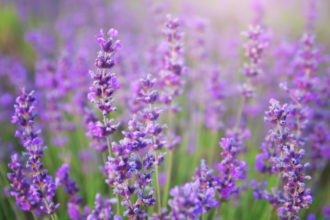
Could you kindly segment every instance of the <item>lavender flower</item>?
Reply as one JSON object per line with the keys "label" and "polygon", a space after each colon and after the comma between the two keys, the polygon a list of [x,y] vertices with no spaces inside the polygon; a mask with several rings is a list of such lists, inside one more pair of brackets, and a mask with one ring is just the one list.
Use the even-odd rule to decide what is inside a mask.
{"label": "lavender flower", "polygon": [[197,219],[201,214],[207,211],[203,211],[203,207],[216,207],[217,205],[216,199],[214,201],[215,192],[213,188],[207,188],[204,193],[199,191],[200,186],[198,182],[193,182],[191,183],[187,183],[180,187],[176,187],[171,190],[170,195],[174,198],[169,200],[169,204],[171,208],[171,212],[169,216],[174,219],[186,219],[188,218],[193,219]]}
{"label": "lavender flower", "polygon": [[217,182],[216,177],[214,177],[214,175],[213,170],[208,168],[204,159],[202,159],[201,162],[200,167],[195,170],[195,174],[192,179],[193,179],[193,181],[199,184],[199,190],[200,196],[203,200],[203,196],[200,194],[207,195],[212,195],[212,197],[207,199],[210,199],[202,202],[202,213],[206,213],[211,209],[216,207],[219,205],[217,201],[213,197],[213,191],[215,190]]}
{"label": "lavender flower", "polygon": [[215,198],[215,189],[214,187],[216,183],[215,179],[212,175],[213,171],[208,169],[206,165],[205,160],[202,160],[200,168],[196,169],[195,175],[193,178],[193,182],[184,184],[183,186],[173,188],[170,192],[170,194],[173,198],[169,200],[169,204],[171,208],[171,213],[170,211],[169,217],[175,219],[187,219],[187,217],[191,219],[198,219],[199,216],[208,212],[209,210],[218,206],[218,202]]}
{"label": "lavender flower", "polygon": [[159,84],[161,93],[160,96],[160,101],[168,106],[170,112],[176,112],[179,110],[173,102],[175,98],[182,94],[182,89],[183,83],[182,75],[186,73],[187,69],[184,65],[184,54],[182,42],[183,34],[180,30],[180,23],[179,19],[168,15],[167,20],[165,25],[164,34],[167,40],[166,44],[164,45],[164,49],[162,61],[162,66],[159,72],[159,78],[160,76]]}
{"label": "lavender flower", "polygon": [[236,182],[240,180],[244,180],[246,175],[246,165],[244,161],[240,161],[237,159],[237,155],[239,152],[240,148],[238,144],[234,139],[230,138],[223,138],[219,144],[220,144],[223,149],[221,155],[223,159],[218,165],[219,176],[217,178],[217,184],[215,187],[224,199],[229,199],[232,193],[238,190],[236,187]]}
{"label": "lavender flower", "polygon": [[[18,158],[17,154],[14,154],[12,158],[12,163],[10,167],[14,173],[8,175],[9,179],[14,182],[13,185],[14,190],[12,194],[18,201],[22,192],[23,194],[23,203],[18,202],[24,210],[28,210],[35,211],[36,214],[42,213],[50,215],[54,214],[59,205],[52,202],[52,199],[55,195],[56,185],[52,182],[52,177],[47,175],[48,171],[44,167],[41,161],[43,154],[46,149],[38,136],[40,132],[35,129],[35,121],[36,115],[35,108],[36,102],[33,91],[29,93],[23,89],[20,96],[16,98],[15,113],[12,119],[12,123],[20,125],[15,135],[21,138],[24,147],[26,151],[24,154],[27,157],[26,166],[27,171],[31,174],[31,178],[25,179],[23,174],[21,173],[22,165],[17,164]],[[27,196],[27,189],[29,183],[29,196]],[[23,181],[20,183],[17,181]]]}
{"label": "lavender flower", "polygon": [[76,181],[74,181],[70,178],[69,169],[70,171],[70,166],[66,164],[63,164],[58,170],[56,174],[56,177],[55,182],[57,186],[63,185],[65,190],[68,195],[72,196],[79,192],[79,188],[76,185]]}
{"label": "lavender flower", "polygon": [[245,50],[245,54],[250,61],[244,64],[243,73],[247,78],[247,82],[243,84],[242,89],[241,87],[241,92],[244,98],[251,98],[253,95],[254,89],[252,80],[263,72],[261,66],[261,58],[265,47],[267,47],[268,42],[265,40],[263,35],[265,31],[261,26],[257,25],[253,26],[251,25],[248,32],[243,32],[242,35],[248,40],[244,45]]}
{"label": "lavender flower", "polygon": [[216,132],[223,128],[223,123],[221,122],[221,118],[225,110],[224,104],[223,103],[225,87],[225,82],[220,79],[220,70],[216,69],[215,68],[212,72],[211,76],[208,81],[207,79],[208,88],[207,88],[210,94],[210,98],[208,102],[207,101],[207,106],[205,114],[206,127],[212,131]]}
{"label": "lavender flower", "polygon": [[8,178],[12,183],[10,184],[11,188],[10,195],[16,198],[16,205],[21,207],[22,210],[27,211],[37,209],[38,205],[38,201],[35,201],[34,197],[32,195],[32,191],[28,180],[25,176],[25,175],[23,171],[25,168],[21,160],[20,162],[19,157],[17,153],[13,153],[11,157],[11,163],[7,166],[11,169],[13,173],[8,173]]}
{"label": "lavender flower", "polygon": [[322,213],[325,218],[325,220],[330,219],[330,205],[329,205],[325,207],[324,206]]}
{"label": "lavender flower", "polygon": [[[128,123],[128,131],[123,131],[124,138],[118,143],[112,143],[113,147],[114,157],[109,157],[105,167],[107,178],[106,183],[114,187],[114,193],[120,195],[123,199],[122,204],[126,209],[124,215],[131,219],[138,218],[143,218],[148,215],[144,210],[145,207],[149,207],[154,205],[156,201],[154,197],[154,189],[150,186],[153,182],[151,176],[154,172],[153,168],[160,165],[165,155],[164,153],[158,153],[166,144],[162,135],[164,126],[160,125],[157,120],[161,111],[154,106],[158,98],[158,92],[152,88],[155,86],[155,81],[149,74],[145,78],[141,79],[137,90],[136,99],[141,105],[141,109],[132,118]],[[133,194],[137,196],[137,199],[133,204],[132,199]]]}
{"label": "lavender flower", "polygon": [[[164,110],[168,111],[169,124],[169,128],[167,132],[167,138],[169,154],[168,165],[167,179],[167,183],[165,189],[164,203],[167,201],[169,189],[169,183],[171,175],[172,169],[172,157],[173,151],[176,145],[180,143],[181,139],[175,134],[175,132],[171,126],[172,117],[171,113],[177,113],[180,109],[179,105],[174,102],[174,99],[181,95],[183,92],[182,88],[185,83],[183,79],[183,74],[187,73],[187,69],[185,65],[183,43],[183,32],[180,31],[180,22],[178,18],[175,18],[168,14],[167,19],[165,25],[164,34],[167,40],[164,44],[163,52],[162,65],[158,73],[160,80],[158,81],[158,85],[160,92],[159,99],[162,104],[163,102]],[[159,208],[158,213],[159,215],[161,211]]]}
{"label": "lavender flower", "polygon": [[[86,214],[80,212],[80,206],[82,202],[82,198],[76,194],[81,190],[76,186],[76,181],[72,180],[69,173],[70,167],[69,165],[65,164],[63,164],[58,170],[56,174],[56,177],[55,182],[57,186],[64,186],[64,189],[66,192],[70,197],[70,198],[67,204],[68,209],[68,213],[70,217],[70,219],[82,219],[86,218]],[[89,210],[85,208],[85,213],[89,213]]]}
{"label": "lavender flower", "polygon": [[260,172],[266,172],[272,174],[279,173],[282,167],[274,166],[273,161],[277,159],[280,156],[281,150],[279,147],[275,146],[280,143],[286,146],[286,143],[290,137],[288,132],[286,128],[287,118],[290,111],[290,106],[286,105],[281,106],[277,100],[271,98],[269,109],[265,114],[265,121],[269,122],[273,125],[273,129],[270,129],[265,139],[265,141],[260,148],[264,152],[256,157],[256,169]]}
{"label": "lavender flower", "polygon": [[52,145],[59,147],[65,147],[68,141],[65,132],[74,130],[74,125],[66,121],[65,116],[70,111],[66,107],[65,99],[68,97],[69,93],[72,89],[71,80],[69,77],[69,74],[71,70],[71,63],[68,57],[63,57],[58,61],[57,65],[49,61],[40,62],[37,68],[36,79],[36,83],[39,88],[43,91],[44,99],[44,106],[43,106],[45,110],[41,116],[44,124],[53,134],[51,140]]}
{"label": "lavender flower", "polygon": [[282,107],[277,100],[272,99],[270,102],[270,107],[266,114],[265,120],[270,122],[273,126],[265,140],[267,142],[263,145],[264,155],[260,158],[265,158],[268,162],[268,166],[262,166],[258,165],[257,169],[261,171],[266,171],[272,174],[279,175],[280,181],[278,188],[274,189],[272,193],[258,189],[257,184],[254,184],[255,193],[259,198],[267,200],[274,208],[277,208],[278,216],[282,219],[298,219],[299,211],[304,208],[308,208],[308,204],[312,203],[312,198],[310,194],[310,190],[305,185],[305,181],[311,179],[311,177],[306,176],[304,172],[309,165],[303,162],[305,152],[302,148],[303,142],[299,141],[299,133],[296,133],[295,127],[289,127],[296,118],[297,115],[293,108],[285,104]]}
{"label": "lavender flower", "polygon": [[12,109],[11,109],[13,105],[15,100],[15,96],[18,92],[17,88],[24,86],[28,86],[29,84],[27,71],[24,67],[20,62],[13,59],[5,56],[0,53],[0,67],[1,65],[0,77],[1,81],[0,85],[0,123],[8,123],[10,116],[12,113]]}
{"label": "lavender flower", "polygon": [[318,48],[316,46],[314,34],[304,34],[302,38],[294,59],[292,63],[294,76],[292,82],[286,82],[281,84],[281,86],[291,98],[292,106],[296,116],[296,120],[292,122],[292,126],[296,130],[297,138],[301,142],[305,142],[305,149],[308,153],[307,155],[309,158],[311,163],[310,170],[320,170],[324,166],[326,157],[324,157],[328,147],[326,143],[327,126],[324,122],[327,117],[327,110],[328,105],[326,92],[327,81],[322,82],[317,73],[321,62]]}
{"label": "lavender flower", "polygon": [[[104,146],[108,145],[109,154],[111,155],[111,150],[109,144],[109,138],[111,134],[117,130],[119,124],[114,121],[114,119],[109,119],[108,116],[113,112],[117,110],[115,106],[113,106],[113,94],[119,87],[116,77],[114,73],[110,73],[109,70],[115,65],[114,56],[116,52],[120,46],[119,40],[114,40],[118,33],[115,29],[110,29],[107,34],[108,34],[108,38],[105,37],[103,30],[101,30],[100,34],[97,39],[99,45],[101,49],[99,52],[95,62],[95,66],[97,67],[97,72],[91,71],[90,70],[90,74],[93,81],[88,97],[89,101],[94,104],[99,109],[103,116],[103,121],[99,120],[89,122],[89,133],[95,143],[91,146],[102,152],[104,152],[106,148]],[[105,140],[107,143],[106,145]]]}
{"label": "lavender flower", "polygon": [[83,212],[81,212],[81,208],[82,198],[76,194],[79,192],[79,188],[76,185],[76,181],[72,180],[69,173],[70,167],[69,165],[65,164],[63,164],[61,168],[57,170],[56,184],[57,186],[62,185],[63,185],[66,192],[70,197],[70,198],[67,204],[68,212],[69,215],[71,219],[86,219],[87,215],[90,211],[88,207],[84,207]]}
{"label": "lavender flower", "polygon": [[96,194],[94,206],[95,206],[93,210],[91,212],[87,217],[87,220],[97,220],[99,219],[110,220],[114,219],[119,220],[122,218],[113,215],[112,208],[111,209],[112,204],[116,203],[116,200],[106,199],[101,198],[100,194]]}

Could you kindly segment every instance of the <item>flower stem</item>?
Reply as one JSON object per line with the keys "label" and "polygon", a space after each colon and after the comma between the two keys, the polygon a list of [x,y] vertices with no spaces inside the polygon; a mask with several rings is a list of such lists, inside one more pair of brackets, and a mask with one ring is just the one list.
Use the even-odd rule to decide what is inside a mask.
{"label": "flower stem", "polygon": [[[106,136],[106,138],[108,149],[109,156],[112,157],[112,149],[111,144],[109,138],[109,136]],[[107,117],[103,116],[103,120],[105,127],[106,125],[106,118]]]}
{"label": "flower stem", "polygon": [[32,215],[34,220],[38,220],[38,219],[32,211]]}
{"label": "flower stem", "polygon": [[210,145],[211,145],[210,155],[209,153],[208,158],[208,160],[210,164],[211,167],[213,163],[213,159],[216,152],[216,150],[218,146],[216,143],[217,143],[217,135],[218,135],[215,131],[213,134],[212,132],[212,137]]}
{"label": "flower stem", "polygon": [[[173,151],[174,150],[169,150],[168,153],[167,164],[167,168],[166,183],[163,196],[163,203],[162,201],[163,207],[167,207],[168,193],[169,195],[170,182],[172,170]],[[173,118],[171,113],[169,110],[168,115],[168,130],[172,129],[172,118]]]}
{"label": "flower stem", "polygon": [[119,194],[116,194],[117,202],[116,207],[117,215],[120,215],[120,201]]}
{"label": "flower stem", "polygon": [[243,110],[245,102],[245,98],[243,97],[242,96],[240,103],[236,118],[236,122],[235,127],[236,129],[239,128],[240,125],[243,112]]}
{"label": "flower stem", "polygon": [[[159,176],[159,167],[160,166],[156,165],[155,170],[156,179],[156,183],[157,199],[157,209],[159,216],[161,213],[161,200],[160,191]],[[156,161],[158,161],[158,158],[156,150],[155,153],[154,151]]]}
{"label": "flower stem", "polygon": [[271,216],[270,220],[275,220],[277,215],[276,212],[276,207],[273,207],[272,209]]}
{"label": "flower stem", "polygon": [[[106,138],[108,148],[109,156],[112,157],[112,155],[111,144],[108,135]],[[120,199],[118,194],[116,194],[117,202],[116,207],[117,215],[120,215],[120,211],[119,200],[120,202],[119,198]],[[106,119],[104,115],[103,118],[104,124],[106,124]],[[106,163],[106,160],[105,161]]]}
{"label": "flower stem", "polygon": [[163,206],[166,207],[167,205],[167,203],[169,191],[171,179],[171,175],[173,160],[173,151],[169,151],[168,157],[167,161],[168,159],[168,168],[166,182],[164,194],[163,199]]}

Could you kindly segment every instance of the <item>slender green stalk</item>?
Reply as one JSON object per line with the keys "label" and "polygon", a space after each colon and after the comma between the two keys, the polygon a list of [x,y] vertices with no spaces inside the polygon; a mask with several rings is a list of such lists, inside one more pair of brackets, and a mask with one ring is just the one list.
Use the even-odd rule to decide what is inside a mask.
{"label": "slender green stalk", "polygon": [[[277,214],[276,213],[277,207],[273,207],[272,210],[271,214],[271,218],[269,219],[273,220],[276,219]],[[277,192],[281,186],[282,172],[280,172],[279,179],[276,186],[275,192]],[[282,135],[282,129],[278,120],[276,121],[277,123],[277,129],[279,130],[281,137]],[[280,156],[282,157],[282,152]]]}
{"label": "slender green stalk", "polygon": [[236,118],[236,122],[235,127],[236,129],[239,128],[240,125],[243,112],[243,110],[245,102],[245,98],[243,97],[242,96],[240,103]]}
{"label": "slender green stalk", "polygon": [[119,216],[120,213],[120,201],[119,194],[116,194],[117,202],[116,207],[116,211]]}
{"label": "slender green stalk", "polygon": [[[48,211],[50,211],[48,202],[46,198],[43,199],[45,204]],[[54,213],[55,214],[51,214],[50,216],[52,220],[56,220],[57,218],[56,214]],[[42,189],[40,189],[43,194],[44,194]]]}
{"label": "slender green stalk", "polygon": [[212,135],[211,144],[210,142],[211,147],[210,152],[208,155],[208,160],[211,166],[213,163],[214,155],[215,155],[217,147],[218,147],[217,142],[218,138],[218,134],[215,132],[213,132]]}
{"label": "slender green stalk", "polygon": [[[108,152],[110,157],[112,156],[112,151],[111,144],[109,140],[109,138],[107,135],[106,139],[108,148]],[[104,91],[102,87],[101,91],[102,95],[102,99],[101,100],[102,104],[104,104]],[[106,125],[106,116],[102,114],[103,116],[103,121],[105,127]],[[105,71],[104,69],[102,72],[102,76],[104,77]]]}
{"label": "slender green stalk", "polygon": [[32,212],[33,219],[36,220],[38,219]]}
{"label": "slender green stalk", "polygon": [[[171,178],[173,158],[173,150],[172,150],[168,152],[167,163],[167,174],[166,183],[163,196],[163,203],[162,201],[163,207],[164,207],[168,206],[167,205],[168,196],[169,192]],[[171,129],[172,127],[172,117],[171,112],[168,112],[168,129]]]}
{"label": "slender green stalk", "polygon": [[[21,213],[16,211],[16,206],[15,206],[13,201],[11,200],[13,199],[8,199],[8,201],[10,205],[10,206],[15,214],[16,218],[20,219],[21,218],[23,217],[20,215]],[[0,176],[2,177],[4,181],[6,186],[9,186],[10,184],[7,178],[4,174],[5,174],[2,164],[1,163],[1,167]]]}
{"label": "slender green stalk", "polygon": [[[109,140],[109,137],[106,137],[107,143],[108,148],[109,156],[112,157],[112,152],[111,148],[112,150],[111,144]],[[120,202],[119,198],[120,199],[118,194],[116,194],[117,202],[116,207],[117,215],[120,215],[120,211],[119,200]],[[106,123],[106,119],[105,116],[103,116],[104,124]]]}
{"label": "slender green stalk", "polygon": [[216,208],[214,213],[215,217],[214,215],[213,219],[216,219],[219,214],[219,208]]}
{"label": "slender green stalk", "polygon": [[270,218],[270,220],[275,220],[277,215],[276,212],[277,208],[276,210],[277,207],[273,207],[272,210]]}
{"label": "slender green stalk", "polygon": [[168,198],[170,185],[171,177],[171,173],[173,161],[173,151],[169,151],[168,158],[167,157],[168,164],[168,168],[166,182],[163,198],[163,206],[165,207],[167,206],[167,202]]}
{"label": "slender green stalk", "polygon": [[[106,138],[108,149],[109,156],[112,157],[112,149],[110,141],[108,135]],[[103,118],[104,125],[106,125],[106,118],[104,115]]]}
{"label": "slender green stalk", "polygon": [[[156,179],[156,183],[157,199],[157,209],[159,216],[161,213],[161,200],[160,191],[159,176],[159,167],[160,166],[156,165],[155,170]],[[154,152],[156,161],[158,160],[157,151]]]}

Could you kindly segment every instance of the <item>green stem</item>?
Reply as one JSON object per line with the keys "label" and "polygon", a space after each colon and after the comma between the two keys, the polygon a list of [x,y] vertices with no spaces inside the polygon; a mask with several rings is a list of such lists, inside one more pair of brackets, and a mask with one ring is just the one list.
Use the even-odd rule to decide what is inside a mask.
{"label": "green stem", "polygon": [[169,151],[168,157],[167,161],[168,159],[168,168],[166,182],[164,194],[163,199],[163,206],[166,207],[167,205],[167,203],[169,191],[171,179],[171,175],[173,160],[173,151]]}
{"label": "green stem", "polygon": [[116,206],[116,210],[118,215],[120,214],[120,201],[119,194],[116,194],[117,202]]}
{"label": "green stem", "polygon": [[36,220],[37,220],[37,217],[33,214],[35,213],[32,213],[33,219]]}
{"label": "green stem", "polygon": [[[106,138],[108,149],[109,156],[112,157],[112,149],[110,141],[108,135]],[[104,115],[103,118],[104,126],[106,126],[106,118]]]}
{"label": "green stem", "polygon": [[[168,193],[169,195],[170,182],[172,170],[173,150],[169,150],[171,151],[168,151],[168,157],[166,163],[167,161],[167,174],[166,183],[163,196],[163,203],[162,201],[163,207],[167,207]],[[168,115],[168,130],[172,129],[172,118],[171,110],[169,110]]]}
{"label": "green stem", "polygon": [[272,210],[270,220],[275,220],[277,215],[276,212],[276,207],[273,207]]}
{"label": "green stem", "polygon": [[[9,205],[10,205],[12,209],[15,214],[16,218],[20,219],[21,218],[22,218],[20,210],[19,212],[18,212],[15,205],[14,204],[13,200],[10,198],[8,199]],[[5,173],[2,163],[1,165],[0,176],[2,177],[4,181],[6,186],[10,186],[10,184],[5,174],[6,172]]]}
{"label": "green stem", "polygon": [[[156,165],[155,170],[156,179],[156,183],[157,199],[157,205],[158,213],[160,216],[161,212],[161,200],[160,191],[159,176],[159,167],[160,166]],[[155,158],[157,162],[158,159],[157,152],[155,150],[154,154],[155,152]]]}
{"label": "green stem", "polygon": [[240,103],[236,118],[236,122],[235,127],[236,129],[239,128],[243,112],[243,108],[245,103],[245,99],[246,98],[242,97]]}
{"label": "green stem", "polygon": [[210,154],[208,154],[208,160],[210,164],[210,166],[212,166],[214,157],[215,153],[216,155],[216,150],[218,146],[217,143],[217,139],[218,141],[217,136],[219,135],[215,132],[213,133],[212,134],[212,139],[210,144],[211,146]]}

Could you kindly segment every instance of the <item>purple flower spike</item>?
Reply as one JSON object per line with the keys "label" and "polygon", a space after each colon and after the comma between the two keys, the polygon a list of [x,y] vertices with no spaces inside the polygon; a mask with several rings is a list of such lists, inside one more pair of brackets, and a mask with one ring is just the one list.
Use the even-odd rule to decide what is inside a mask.
{"label": "purple flower spike", "polygon": [[[35,119],[37,115],[35,111],[36,100],[33,91],[28,93],[24,88],[16,100],[15,113],[12,119],[12,123],[18,124],[18,129],[16,133],[16,136],[20,137],[22,141],[26,151],[24,154],[27,158],[26,164],[25,168],[18,159],[18,154],[14,153],[12,157],[12,162],[8,167],[14,172],[8,174],[8,179],[14,183],[11,184],[12,188],[10,195],[15,196],[18,206],[19,204],[24,211],[31,211],[39,215],[39,213],[50,215],[54,214],[59,205],[52,202],[52,199],[55,195],[56,186],[53,182],[52,177],[47,175],[48,171],[44,167],[41,161],[43,154],[47,147],[42,147],[43,143],[38,136],[40,132],[35,127]],[[25,172],[31,174],[29,178],[24,175]]]}
{"label": "purple flower spike", "polygon": [[220,145],[223,149],[221,155],[223,159],[218,165],[218,169],[219,175],[217,178],[217,183],[216,188],[223,198],[229,199],[231,194],[237,191],[236,182],[240,180],[244,180],[246,175],[247,170],[246,169],[246,165],[244,161],[240,161],[237,159],[237,155],[240,151],[240,147],[234,139],[230,138],[222,138]]}
{"label": "purple flower spike", "polygon": [[266,112],[265,121],[269,121],[272,126],[268,133],[262,146],[263,153],[257,156],[257,170],[271,174],[275,174],[279,176],[280,180],[279,186],[270,193],[266,189],[265,191],[266,184],[261,185],[253,182],[252,186],[254,190],[254,195],[256,199],[261,199],[266,200],[275,208],[277,208],[278,216],[282,219],[297,219],[300,210],[308,208],[308,204],[312,204],[312,197],[310,193],[310,189],[306,187],[305,182],[312,178],[304,173],[309,166],[309,164],[304,162],[305,149],[302,149],[303,143],[300,139],[300,134],[296,130],[295,121],[297,116],[295,108],[286,104],[282,105],[276,100],[272,99],[271,98],[269,110]]}
{"label": "purple flower spike", "polygon": [[261,66],[261,62],[264,49],[268,46],[268,39],[265,38],[265,30],[259,25],[250,25],[248,31],[241,34],[246,38],[247,42],[243,45],[245,49],[245,54],[248,58],[249,62],[244,63],[243,69],[243,73],[249,80],[241,86],[241,92],[244,98],[251,98],[254,94],[254,88],[251,81],[254,77],[255,78],[263,73]]}
{"label": "purple flower spike", "polygon": [[172,210],[169,216],[174,219],[187,219],[187,217],[191,219],[197,219],[201,215],[206,212],[210,209],[218,206],[218,202],[214,199],[215,193],[214,188],[204,188],[199,181],[196,181],[191,183],[187,183],[180,187],[176,187],[171,190],[169,195],[174,198],[169,200],[169,204]]}
{"label": "purple flower spike", "polygon": [[175,103],[173,103],[175,98],[176,98],[182,94],[182,86],[184,85],[183,76],[187,71],[184,61],[184,53],[182,39],[183,41],[183,34],[180,30],[181,25],[179,19],[172,16],[168,14],[164,30],[164,34],[167,40],[164,47],[162,62],[162,66],[159,72],[159,76],[160,78],[159,83],[160,91],[163,91],[160,95],[160,101],[165,104],[168,108],[168,110],[175,113],[179,110]]}
{"label": "purple flower spike", "polygon": [[[108,220],[112,220],[114,217],[111,206],[117,202],[113,199],[107,199],[101,198],[101,194],[97,194],[95,198],[94,208],[91,212],[87,217],[87,220],[96,220],[101,219]],[[115,218],[118,219],[118,217]]]}
{"label": "purple flower spike", "polygon": [[[163,147],[167,147],[168,143],[164,140],[163,133],[164,126],[158,123],[159,116],[162,111],[156,106],[159,97],[158,91],[153,88],[156,86],[156,80],[149,75],[145,77],[140,79],[136,89],[136,102],[140,105],[140,109],[135,113],[129,121],[127,131],[122,131],[124,138],[117,143],[112,143],[114,156],[109,158],[105,165],[106,183],[114,188],[114,193],[122,197],[121,205],[127,209],[123,214],[131,219],[142,219],[148,216],[145,208],[155,205],[156,201],[154,188],[150,187],[153,183],[152,176],[154,172],[154,168],[162,163],[165,153],[159,152]],[[138,198],[134,202],[134,197]]]}
{"label": "purple flower spike", "polygon": [[37,208],[38,202],[38,201],[33,200],[32,193],[28,180],[25,176],[23,170],[24,170],[24,166],[22,165],[22,161],[19,160],[18,155],[17,153],[13,153],[11,157],[11,163],[7,166],[14,172],[8,174],[8,178],[12,183],[9,185],[13,188],[10,192],[10,196],[12,196],[16,198],[16,205],[22,207],[20,208],[24,211],[29,211],[34,209]]}
{"label": "purple flower spike", "polygon": [[193,182],[187,183],[179,187],[177,186],[170,191],[170,194],[173,198],[168,201],[170,208],[171,206],[171,211],[168,217],[171,219],[185,219],[188,217],[191,219],[198,219],[199,216],[206,213],[213,208],[218,207],[218,202],[215,198],[215,187],[217,183],[216,179],[213,175],[213,170],[210,170],[207,166],[205,160],[202,160],[200,167],[196,169],[195,174],[193,178]]}
{"label": "purple flower spike", "polygon": [[[101,48],[95,61],[96,71],[90,71],[90,75],[92,79],[92,85],[88,94],[89,101],[95,105],[103,115],[103,121],[97,118],[92,114],[88,114],[93,117],[89,117],[87,122],[89,130],[87,135],[93,139],[91,146],[102,153],[107,149],[110,135],[116,131],[120,124],[113,119],[108,118],[111,113],[117,111],[117,109],[113,104],[113,96],[115,91],[119,89],[119,85],[115,73],[108,72],[115,64],[114,57],[120,46],[120,41],[114,39],[118,34],[116,30],[110,29],[108,33],[108,37],[105,36],[103,30],[101,30],[100,35],[97,36],[97,41]],[[112,151],[109,148],[109,153]]]}
{"label": "purple flower spike", "polygon": [[66,164],[63,164],[61,168],[59,168],[56,174],[56,177],[55,182],[57,186],[63,185],[66,192],[68,194],[71,196],[75,195],[78,191],[79,193],[79,189],[76,185],[76,181],[74,181],[70,178],[69,169],[70,171],[70,166]]}

